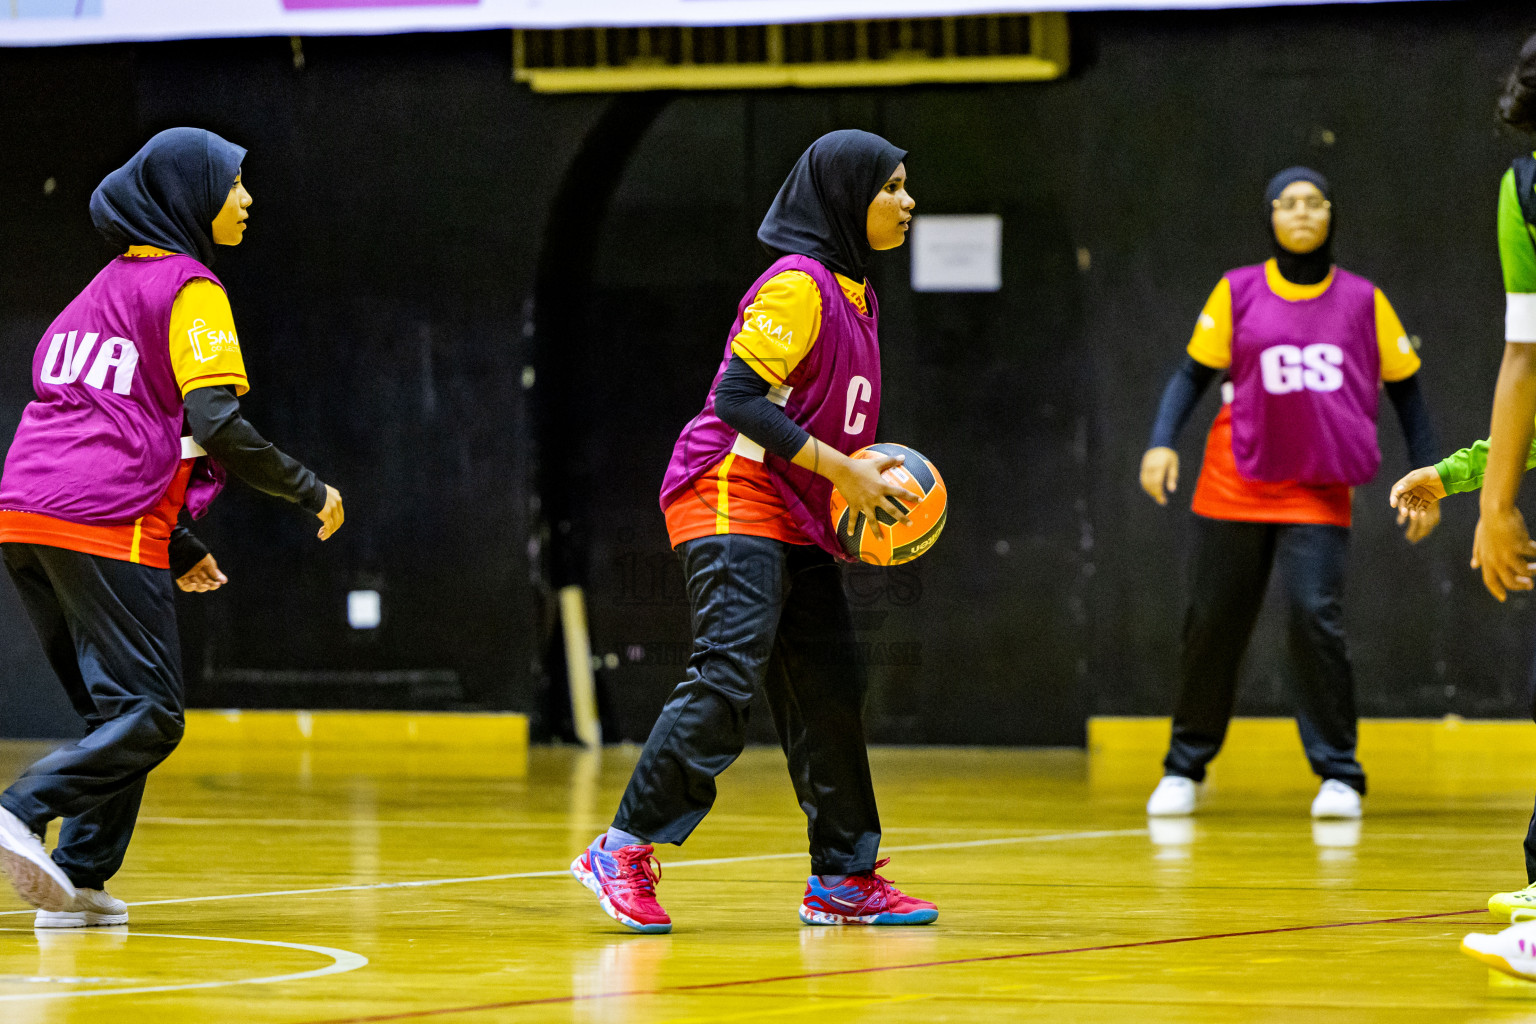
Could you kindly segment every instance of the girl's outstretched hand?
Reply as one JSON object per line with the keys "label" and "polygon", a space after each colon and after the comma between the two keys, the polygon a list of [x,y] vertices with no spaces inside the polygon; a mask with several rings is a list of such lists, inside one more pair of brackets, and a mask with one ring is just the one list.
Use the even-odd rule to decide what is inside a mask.
{"label": "girl's outstretched hand", "polygon": [[882,473],[903,463],[901,456],[884,456],[877,459],[844,459],[844,464],[832,481],[855,514],[863,514],[876,537],[883,537],[882,529],[875,515],[877,508],[905,525],[910,523],[909,517],[893,499],[905,499],[908,504],[915,502],[916,496],[906,489],[885,479]]}
{"label": "girl's outstretched hand", "polygon": [[1412,471],[1394,484],[1389,495],[1389,504],[1398,510],[1398,526],[1406,524],[1405,537],[1411,544],[1417,544],[1429,535],[1439,523],[1441,515],[1438,502],[1447,495],[1438,472],[1432,467],[1423,467]]}
{"label": "girl's outstretched hand", "polygon": [[194,567],[175,581],[178,588],[184,592],[212,592],[228,582],[227,576],[221,572],[213,555],[210,553],[202,558]]}
{"label": "girl's outstretched hand", "polygon": [[330,538],[343,524],[345,517],[341,495],[335,487],[326,484],[327,497],[324,507],[317,515],[323,524],[318,533],[318,537],[322,542]]}
{"label": "girl's outstretched hand", "polygon": [[1432,467],[1421,467],[1410,472],[1394,484],[1390,492],[1389,505],[1400,510],[1399,523],[1403,522],[1403,512],[1412,515],[1433,506],[1447,495],[1438,472]]}

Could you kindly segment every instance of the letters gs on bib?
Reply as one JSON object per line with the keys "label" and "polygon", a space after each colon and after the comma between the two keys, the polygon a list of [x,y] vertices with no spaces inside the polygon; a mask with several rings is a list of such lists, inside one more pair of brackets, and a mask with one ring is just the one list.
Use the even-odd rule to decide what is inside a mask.
{"label": "letters gs on bib", "polygon": [[[130,339],[113,336],[97,347],[100,332],[88,332],[80,339],[78,330],[53,335],[43,363],[41,378],[44,384],[68,385],[80,380],[83,371],[85,384],[99,390],[106,390],[108,373],[112,372],[110,388],[115,394],[126,395],[130,393],[139,357],[136,347]],[[87,363],[91,363],[89,371],[85,371]]]}
{"label": "letters gs on bib", "polygon": [[1281,395],[1307,390],[1325,393],[1339,390],[1344,384],[1344,375],[1340,368],[1344,361],[1344,353],[1337,345],[1318,343],[1303,347],[1285,344],[1270,347],[1259,354],[1263,386],[1270,394]]}

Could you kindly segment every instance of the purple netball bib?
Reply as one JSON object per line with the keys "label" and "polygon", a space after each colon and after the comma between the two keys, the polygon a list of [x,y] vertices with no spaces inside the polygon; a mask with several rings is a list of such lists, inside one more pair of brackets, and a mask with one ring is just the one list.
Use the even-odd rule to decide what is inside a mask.
{"label": "purple netball bib", "polygon": [[1376,428],[1381,370],[1375,318],[1375,289],[1370,281],[1336,268],[1332,284],[1317,298],[1292,301],[1277,296],[1268,285],[1264,264],[1237,269],[1227,274],[1233,302],[1232,384],[1233,452],[1238,470],[1245,478],[1267,482],[1295,481],[1308,484],[1364,484],[1374,477],[1381,460]]}
{"label": "purple netball bib", "polygon": [[[188,256],[147,257],[120,257],[110,262],[64,310],[45,333],[33,357],[34,400],[25,408],[0,479],[0,508],[41,514],[85,525],[119,525],[133,522],[157,506],[182,461],[183,404],[168,345],[170,316],[176,295],[190,279],[205,278],[220,283],[210,270]],[[223,474],[208,458],[200,459],[187,495],[187,507],[194,516],[201,515],[222,485]]]}
{"label": "purple netball bib", "polygon": [[773,263],[743,296],[726,344],[725,353],[702,412],[686,425],[676,444],[661,490],[661,506],[665,509],[705,473],[717,465],[733,448],[745,457],[762,459],[795,524],[806,538],[841,559],[849,560],[835,536],[829,513],[832,485],[825,478],[763,451],[728,426],[714,413],[715,389],[732,358],[731,342],[742,329],[745,313],[764,284],[779,273],[796,269],[812,277],[821,292],[822,327],[807,355],[770,398],[782,404],[787,416],[818,440],[848,454],[875,441],[880,403],[880,357],[877,332],[878,308],[872,287],[865,291],[870,312],[866,317],[848,300],[832,272],[813,259],[792,254]]}

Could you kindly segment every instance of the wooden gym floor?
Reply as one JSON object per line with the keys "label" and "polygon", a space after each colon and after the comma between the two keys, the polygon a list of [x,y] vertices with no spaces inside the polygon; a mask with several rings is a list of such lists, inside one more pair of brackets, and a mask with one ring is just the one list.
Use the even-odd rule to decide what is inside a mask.
{"label": "wooden gym floor", "polygon": [[[685,849],[663,848],[660,896],[676,922],[671,936],[633,936],[609,921],[564,869],[610,815],[636,751],[527,748],[520,719],[458,724],[403,718],[363,727],[343,719],[200,716],[192,722],[188,742],[151,781],[138,836],[113,891],[133,904],[130,928],[37,934],[9,891],[0,896],[0,1019],[7,1024],[413,1021],[777,1022],[834,1014],[839,1021],[1435,1022],[1536,1020],[1536,986],[1501,978],[1457,952],[1463,932],[1497,927],[1481,909],[1490,891],[1524,884],[1519,848],[1536,783],[1536,727],[1514,723],[1366,723],[1361,748],[1373,785],[1363,826],[1313,824],[1306,815],[1313,788],[1289,722],[1241,722],[1213,777],[1206,806],[1194,821],[1149,827],[1141,806],[1156,777],[1163,722],[1095,721],[1090,752],[880,748],[873,755],[895,882],[941,905],[936,925],[903,929],[807,929],[794,916],[805,876],[804,830],[777,750],[752,749],[722,779],[719,805]],[[8,779],[45,745],[0,743],[0,774]]]}

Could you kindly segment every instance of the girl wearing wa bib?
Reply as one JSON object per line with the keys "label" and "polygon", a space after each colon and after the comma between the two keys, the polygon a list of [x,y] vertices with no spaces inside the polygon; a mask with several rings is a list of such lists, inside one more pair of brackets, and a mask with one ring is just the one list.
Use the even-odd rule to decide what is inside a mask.
{"label": "girl wearing wa bib", "polygon": [[[240,414],[238,400],[249,385],[224,286],[209,269],[217,245],[239,245],[252,202],[239,173],[245,150],[205,131],[181,127],[160,133],[98,187],[90,202],[93,222],[122,252],[70,303],[43,335],[31,364],[36,398],[26,407],[0,476],[0,553],[52,667],[86,726],[86,737],[44,756],[0,795],[0,863],[23,898],[39,908],[37,928],[126,924],[127,906],[104,892],[127,852],[148,773],[176,748],[183,730],[183,686],[173,584],[184,591],[210,591],[228,582],[210,552],[177,521],[182,509],[202,517],[231,473],[258,489],[298,504],[322,520],[321,540],[342,524],[341,495],[262,438]],[[51,859],[39,840],[55,817],[63,820]]]}

